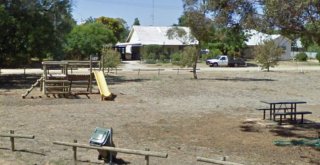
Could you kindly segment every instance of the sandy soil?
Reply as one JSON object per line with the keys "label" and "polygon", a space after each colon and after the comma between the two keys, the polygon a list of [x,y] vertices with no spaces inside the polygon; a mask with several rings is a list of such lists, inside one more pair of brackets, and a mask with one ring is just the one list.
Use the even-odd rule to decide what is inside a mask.
{"label": "sandy soil", "polygon": [[[21,99],[21,95],[26,89],[20,89],[0,87],[0,133],[5,133],[12,129],[18,134],[36,135],[34,140],[22,139],[16,139],[16,152],[10,152],[10,139],[0,137],[0,164],[7,164],[20,165],[27,164],[66,165],[72,163],[72,148],[68,147],[53,145],[52,141],[60,141],[71,142],[77,138],[78,143],[87,144],[91,134],[96,127],[112,127],[114,131],[114,140],[117,147],[142,150],[148,148],[153,151],[164,152],[169,154],[168,159],[152,158],[150,164],[186,165],[207,164],[195,161],[197,156],[216,159],[226,156],[229,161],[252,165],[263,164],[320,164],[320,149],[304,146],[298,146],[280,147],[273,144],[274,140],[284,140],[308,138],[315,138],[320,128],[320,114],[319,91],[320,71],[299,72],[295,71],[276,71],[272,72],[244,71],[209,71],[199,72],[199,80],[192,79],[192,74],[185,71],[178,75],[174,72],[164,72],[160,74],[149,72],[142,73],[138,76],[136,72],[120,72],[116,75],[111,73],[107,78],[110,90],[117,95],[115,101],[100,101],[99,95],[90,95],[90,100],[84,96],[75,99],[36,97],[42,95],[38,89],[30,94],[27,99]],[[307,101],[306,105],[299,105],[297,109],[311,111],[313,115],[307,115],[305,121],[309,124],[297,125],[286,124],[280,126],[268,120],[262,120],[262,113],[254,110],[265,106],[260,100],[282,100],[291,99]],[[97,160],[97,150],[78,149],[78,164],[101,164],[102,161]],[[144,164],[144,157],[119,153],[117,157],[122,164]],[[32,100],[30,96],[35,96]]]}

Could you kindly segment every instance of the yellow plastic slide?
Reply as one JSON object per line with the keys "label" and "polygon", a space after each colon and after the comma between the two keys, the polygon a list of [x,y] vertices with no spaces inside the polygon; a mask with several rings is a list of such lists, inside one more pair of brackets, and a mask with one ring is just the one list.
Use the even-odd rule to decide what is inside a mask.
{"label": "yellow plastic slide", "polygon": [[102,71],[94,71],[95,78],[101,95],[101,100],[103,100],[105,98],[112,98],[112,93],[110,92],[108,87],[106,81],[104,74]]}

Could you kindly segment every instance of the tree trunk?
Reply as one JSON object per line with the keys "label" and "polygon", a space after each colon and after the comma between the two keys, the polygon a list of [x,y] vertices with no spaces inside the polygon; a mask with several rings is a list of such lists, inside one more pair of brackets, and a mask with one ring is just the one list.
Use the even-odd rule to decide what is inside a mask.
{"label": "tree trunk", "polygon": [[196,72],[197,67],[197,63],[199,56],[200,49],[198,48],[197,47],[197,51],[198,53],[196,55],[194,62],[193,69],[193,73],[194,79],[197,79],[197,70]]}
{"label": "tree trunk", "polygon": [[193,73],[194,79],[197,79],[197,74],[196,70],[197,66],[197,60],[196,60],[193,66]]}

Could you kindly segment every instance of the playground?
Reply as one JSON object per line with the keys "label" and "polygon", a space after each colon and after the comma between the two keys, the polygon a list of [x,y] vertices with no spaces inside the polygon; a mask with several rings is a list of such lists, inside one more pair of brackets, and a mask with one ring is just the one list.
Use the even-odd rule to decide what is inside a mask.
{"label": "playground", "polygon": [[[16,140],[16,152],[10,152],[10,142],[8,138],[0,137],[0,164],[20,165],[29,164],[64,165],[72,164],[72,147],[58,146],[52,144],[53,141],[59,141],[72,142],[76,139],[80,144],[88,144],[90,136],[95,127],[112,127],[114,131],[113,139],[116,147],[142,150],[148,149],[155,151],[168,153],[168,159],[154,158],[150,159],[150,164],[186,165],[207,164],[195,161],[197,156],[208,158],[219,159],[225,156],[228,161],[251,165],[260,164],[320,164],[320,150],[309,146],[275,146],[272,141],[311,138],[316,138],[320,129],[320,114],[319,91],[320,71],[275,71],[270,73],[255,71],[203,71],[199,70],[199,80],[192,79],[192,74],[187,71],[181,71],[178,75],[176,71],[164,72],[159,75],[155,72],[141,72],[140,75],[131,71],[113,72],[106,74],[107,83],[111,92],[118,96],[112,101],[101,101],[101,96],[97,93],[99,89],[96,83],[93,84],[93,94],[83,95],[77,95],[71,98],[61,97],[43,97],[43,92],[37,87],[24,99],[20,98],[30,86],[24,87],[0,87],[0,129],[1,133],[13,130],[18,134],[30,134],[35,135],[35,140]],[[287,125],[279,126],[262,119],[262,114],[254,109],[262,106],[260,100],[288,98],[292,99],[303,100],[309,103],[298,107],[304,110],[312,111],[312,115],[305,117],[306,124],[300,125]],[[78,149],[78,164],[83,165],[103,163],[97,159],[97,150]],[[121,160],[123,164],[144,164],[144,157],[140,156],[118,153],[117,158]]]}

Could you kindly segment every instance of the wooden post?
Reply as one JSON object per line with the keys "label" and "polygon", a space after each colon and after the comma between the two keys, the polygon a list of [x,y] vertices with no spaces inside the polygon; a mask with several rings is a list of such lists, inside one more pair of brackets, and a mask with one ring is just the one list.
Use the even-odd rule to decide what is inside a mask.
{"label": "wooden post", "polygon": [[26,67],[24,65],[24,84],[26,85],[27,80],[26,79]]}
{"label": "wooden post", "polygon": [[103,74],[104,72],[104,57],[105,56],[101,55],[101,66],[100,71],[102,67]]}
{"label": "wooden post", "polygon": [[140,74],[140,67],[138,71],[138,77]]}
{"label": "wooden post", "polygon": [[92,78],[93,80],[92,75],[92,54],[90,57],[90,71],[89,82],[90,80],[89,85],[89,93],[92,94]]}
{"label": "wooden post", "polygon": [[[145,155],[145,161],[146,165],[149,165],[149,156],[147,155]],[[150,149],[146,148],[145,151],[150,151]]]}
{"label": "wooden post", "polygon": [[[11,151],[14,151],[15,150],[14,137],[10,137],[11,145]],[[10,130],[10,134],[14,134],[14,130]]]}
{"label": "wooden post", "polygon": [[[76,165],[77,163],[76,164],[77,160],[77,147],[75,146],[71,147],[73,148],[73,156],[74,164]],[[77,140],[74,140],[74,143],[77,143]]]}
{"label": "wooden post", "polygon": [[43,78],[42,85],[43,83],[42,88],[43,94],[46,95],[46,85],[45,81],[47,80],[47,69],[46,64],[42,63],[43,65]]}
{"label": "wooden post", "polygon": [[158,69],[158,77],[160,74],[160,69]]}
{"label": "wooden post", "polygon": [[[110,139],[109,144],[111,144],[112,146],[113,142],[113,135],[112,137],[113,133],[113,130],[111,126],[110,131],[110,137],[109,141]],[[111,151],[109,151],[109,161],[110,159],[109,164],[112,165],[113,163],[113,159],[112,161],[113,156],[111,155],[113,155]]]}

